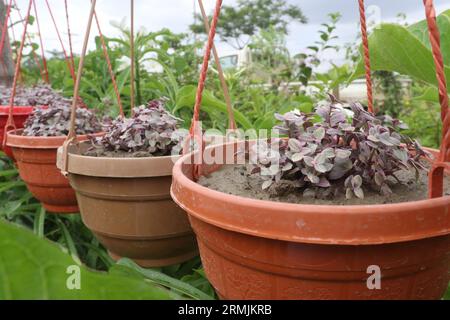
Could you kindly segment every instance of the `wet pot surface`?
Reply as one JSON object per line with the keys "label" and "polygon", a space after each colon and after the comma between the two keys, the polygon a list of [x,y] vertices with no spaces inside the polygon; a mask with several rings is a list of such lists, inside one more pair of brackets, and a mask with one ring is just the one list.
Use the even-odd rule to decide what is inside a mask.
{"label": "wet pot surface", "polygon": [[[243,198],[215,191],[199,185],[193,181],[193,167],[189,162],[192,156],[188,155],[180,159],[174,167],[171,192],[174,199],[187,212],[198,241],[202,260],[207,276],[221,297],[225,299],[440,299],[444,293],[450,279],[450,218],[449,213],[450,197],[399,204],[358,206],[334,206],[289,204]],[[202,165],[202,172],[206,174],[218,169],[217,165]],[[214,151],[218,153],[223,146],[216,146]]]}

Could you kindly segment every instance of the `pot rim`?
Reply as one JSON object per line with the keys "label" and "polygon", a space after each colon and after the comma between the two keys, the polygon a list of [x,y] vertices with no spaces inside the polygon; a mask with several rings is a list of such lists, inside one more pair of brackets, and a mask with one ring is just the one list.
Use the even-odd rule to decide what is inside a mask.
{"label": "pot rim", "polygon": [[[19,129],[11,130],[6,133],[6,145],[13,148],[34,149],[56,149],[60,147],[68,137],[66,135],[62,136],[48,136],[50,137],[42,136],[37,137],[33,136],[22,136],[23,128]],[[81,135],[77,136],[78,139],[85,140],[90,136],[100,136],[104,134],[103,132],[87,135]]]}
{"label": "pot rim", "polygon": [[[180,155],[155,157],[131,158],[133,157],[123,158],[97,157],[80,155],[78,148],[71,146],[68,153],[68,170],[69,174],[75,174],[87,176],[111,178],[135,178],[171,176],[173,167]],[[58,148],[58,168],[61,169],[62,152],[62,148]],[[85,142],[78,144],[82,147],[87,144]]]}
{"label": "pot rim", "polygon": [[[26,115],[30,115],[36,107],[37,108],[47,108],[49,107],[45,105],[27,106],[23,105],[19,106],[14,105],[16,106],[13,106],[13,115],[18,116]],[[9,114],[9,110],[10,106],[2,105],[0,105],[0,116],[4,116]]]}
{"label": "pot rim", "polygon": [[[266,238],[304,243],[360,245],[390,243],[408,241],[450,234],[450,196],[402,203],[367,205],[320,205],[287,203],[253,199],[228,194],[207,188],[193,181],[184,174],[183,167],[194,154],[190,153],[181,157],[174,166],[171,193],[172,197],[176,203],[191,215],[205,222],[227,230]],[[207,149],[224,147],[221,145],[208,147]],[[232,145],[240,142],[231,142],[224,145]]]}

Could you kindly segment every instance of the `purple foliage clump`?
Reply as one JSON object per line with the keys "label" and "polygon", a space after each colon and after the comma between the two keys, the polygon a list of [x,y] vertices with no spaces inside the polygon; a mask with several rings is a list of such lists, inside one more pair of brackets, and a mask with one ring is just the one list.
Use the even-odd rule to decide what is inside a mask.
{"label": "purple foliage clump", "polygon": [[331,102],[321,103],[315,108],[315,113],[309,114],[294,110],[283,115],[275,114],[276,118],[283,123],[277,128],[286,139],[272,139],[268,141],[261,141],[252,148],[251,159],[254,164],[253,173],[260,173],[264,181],[262,188],[266,189],[283,180],[293,180],[298,188],[303,188],[304,196],[325,197],[343,190],[348,198],[356,197],[364,199],[364,188],[374,189],[385,195],[392,193],[388,180],[400,181],[394,174],[401,170],[415,170],[418,177],[419,170],[427,170],[420,161],[421,157],[429,155],[418,142],[398,133],[406,126],[399,121],[388,116],[378,118],[364,109],[361,104],[355,103],[345,106],[332,99]]}
{"label": "purple foliage clump", "polygon": [[133,157],[160,156],[164,156],[180,152],[184,134],[178,130],[178,126],[181,120],[170,114],[165,108],[164,100],[154,100],[145,105],[140,106],[133,109],[133,116],[130,118],[119,117],[111,122],[108,127],[104,136],[91,139],[92,145],[86,155],[95,156],[102,156],[110,154],[126,153]]}
{"label": "purple foliage clump", "polygon": [[[71,106],[71,100],[66,98],[61,94],[57,91],[53,90],[49,85],[45,84],[40,84],[33,86],[29,87],[17,86],[14,102],[14,106],[47,106],[54,107],[64,105]],[[0,86],[0,105],[10,105],[11,87]]]}
{"label": "purple foliage clump", "polygon": [[[61,136],[69,134],[71,109],[70,105],[63,105],[59,104],[48,108],[36,107],[33,112],[24,124],[23,136]],[[77,108],[75,126],[77,135],[84,135],[97,133],[102,131],[102,126],[93,112],[85,108]]]}

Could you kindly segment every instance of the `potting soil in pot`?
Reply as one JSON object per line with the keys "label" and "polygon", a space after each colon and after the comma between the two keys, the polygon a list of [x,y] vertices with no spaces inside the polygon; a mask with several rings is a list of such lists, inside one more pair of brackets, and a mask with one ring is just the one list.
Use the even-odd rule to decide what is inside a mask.
{"label": "potting soil in pot", "polygon": [[[428,179],[426,171],[421,171],[419,178],[416,182],[414,171],[403,170],[396,173],[396,175],[403,184],[392,181],[389,183],[393,193],[387,196],[381,195],[378,191],[365,188],[364,190],[365,196],[363,200],[355,197],[351,199],[346,199],[343,185],[336,187],[341,189],[339,193],[329,195],[327,199],[319,199],[311,196],[303,195],[304,189],[295,187],[292,181],[284,180],[272,185],[269,189],[263,190],[261,186],[263,181],[260,175],[256,174],[251,174],[245,165],[225,165],[219,170],[207,176],[200,177],[198,183],[211,189],[225,193],[253,199],[302,204],[329,205],[362,205],[396,203],[415,201],[427,199],[428,195]],[[450,195],[450,179],[446,176],[444,184],[444,195]]]}

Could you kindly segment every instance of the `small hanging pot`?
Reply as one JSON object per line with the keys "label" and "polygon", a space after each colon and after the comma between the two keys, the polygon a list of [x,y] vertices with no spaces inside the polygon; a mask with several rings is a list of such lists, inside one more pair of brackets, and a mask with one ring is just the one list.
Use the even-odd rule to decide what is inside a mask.
{"label": "small hanging pot", "polygon": [[[11,149],[17,165],[21,179],[26,183],[27,187],[34,197],[39,200],[47,211],[54,213],[77,213],[79,210],[77,204],[75,193],[71,187],[66,177],[64,177],[56,166],[57,150],[66,140],[66,136],[46,137],[22,136],[23,129],[7,131],[6,144]],[[81,136],[77,138],[82,140],[87,140],[87,136]]]}
{"label": "small hanging pot", "polygon": [[[136,158],[115,158],[82,156],[83,152],[91,145],[87,143],[82,143],[77,146],[70,146],[68,156],[68,177],[71,185],[76,192],[81,215],[84,223],[108,250],[110,255],[115,259],[126,257],[133,259],[140,265],[146,267],[156,267],[177,264],[195,257],[198,253],[195,236],[182,209],[177,206],[170,197],[171,172],[174,163],[180,156]],[[62,153],[58,159],[62,160]]]}
{"label": "small hanging pot", "polygon": [[[23,128],[25,122],[28,118],[32,112],[34,108],[33,106],[14,106],[13,111],[14,123],[16,128],[19,129]],[[10,106],[0,106],[0,141],[4,141],[5,132],[5,128],[7,124],[8,120]],[[7,156],[13,159],[12,150],[8,147],[0,144],[0,150],[4,152]]]}

